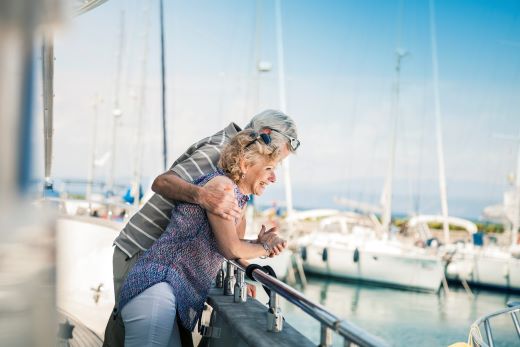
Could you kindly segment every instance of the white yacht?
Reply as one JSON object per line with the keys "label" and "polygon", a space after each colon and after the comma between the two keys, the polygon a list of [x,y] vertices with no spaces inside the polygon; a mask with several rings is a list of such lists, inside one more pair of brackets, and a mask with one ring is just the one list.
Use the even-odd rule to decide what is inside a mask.
{"label": "white yacht", "polygon": [[304,269],[308,272],[361,281],[371,282],[406,289],[435,292],[439,290],[443,276],[443,265],[441,260],[436,254],[432,254],[426,249],[404,244],[397,240],[388,238],[386,233],[378,236],[378,227],[375,221],[366,216],[353,213],[343,213],[322,220],[317,230],[299,239],[302,255]]}
{"label": "white yacht", "polygon": [[452,257],[449,258],[446,268],[446,275],[449,280],[466,280],[469,284],[473,284],[513,290],[520,290],[520,259],[513,249],[504,249],[497,246],[491,246],[481,247],[467,244],[465,245],[455,245],[456,249]]}
{"label": "white yacht", "polygon": [[[449,217],[448,222],[463,229],[468,233],[470,242],[459,240],[439,247],[439,256],[445,261],[445,271],[447,279],[453,281],[464,281],[470,284],[508,289],[520,290],[520,248],[513,246],[501,246],[484,240],[483,235],[477,236],[477,227],[473,222],[459,218]],[[422,233],[429,234],[428,222],[443,221],[443,216],[421,216],[410,219],[408,228],[422,231]]]}

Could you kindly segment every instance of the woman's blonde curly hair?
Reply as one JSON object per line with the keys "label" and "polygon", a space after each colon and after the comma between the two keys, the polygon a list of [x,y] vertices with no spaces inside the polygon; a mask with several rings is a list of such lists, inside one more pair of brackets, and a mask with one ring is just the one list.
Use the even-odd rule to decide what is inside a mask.
{"label": "woman's blonde curly hair", "polygon": [[276,161],[280,155],[280,150],[281,146],[286,145],[286,141],[283,136],[275,132],[270,132],[271,141],[269,145],[265,144],[262,138],[258,135],[263,132],[269,132],[269,130],[264,130],[259,133],[251,129],[247,129],[240,132],[230,140],[222,150],[219,165],[235,183],[239,182],[242,176],[242,171],[240,165],[242,161],[248,166],[253,164],[262,158],[270,162]]}

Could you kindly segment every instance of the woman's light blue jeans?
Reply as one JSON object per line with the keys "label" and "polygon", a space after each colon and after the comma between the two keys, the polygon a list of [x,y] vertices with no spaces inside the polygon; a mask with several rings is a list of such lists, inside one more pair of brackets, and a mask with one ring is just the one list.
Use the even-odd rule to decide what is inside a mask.
{"label": "woman's light blue jeans", "polygon": [[161,282],[147,289],[127,303],[122,310],[121,314],[125,327],[125,347],[181,347],[180,337],[176,319],[176,300],[171,286],[167,283]]}

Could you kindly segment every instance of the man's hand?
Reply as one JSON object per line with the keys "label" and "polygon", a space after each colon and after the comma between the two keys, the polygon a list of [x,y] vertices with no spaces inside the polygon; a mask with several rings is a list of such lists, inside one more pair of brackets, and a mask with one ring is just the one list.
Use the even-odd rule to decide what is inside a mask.
{"label": "man's hand", "polygon": [[202,186],[198,194],[197,203],[200,205],[206,210],[228,220],[236,219],[241,217],[241,209],[239,208],[234,194],[233,187],[230,183],[217,183],[217,184]]}

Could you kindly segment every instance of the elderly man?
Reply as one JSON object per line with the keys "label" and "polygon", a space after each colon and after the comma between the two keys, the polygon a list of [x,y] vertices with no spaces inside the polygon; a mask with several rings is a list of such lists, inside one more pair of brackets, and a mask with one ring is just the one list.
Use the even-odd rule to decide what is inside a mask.
{"label": "elderly man", "polygon": [[[128,272],[142,253],[147,250],[164,231],[169,222],[172,209],[177,201],[181,201],[198,204],[208,211],[228,219],[243,218],[231,188],[224,185],[215,187],[201,187],[191,184],[196,179],[215,170],[220,157],[221,148],[235,135],[241,130],[236,124],[230,123],[227,127],[213,135],[203,139],[190,146],[187,151],[176,160],[168,171],[157,177],[153,182],[152,189],[155,193],[128,222],[114,242],[113,266],[115,299],[117,308],[120,290]],[[300,143],[297,137],[296,125],[290,117],[279,111],[271,110],[266,110],[254,116],[245,128],[250,128],[260,132],[267,129],[284,137],[287,141],[287,148],[282,149],[283,158],[298,148]],[[124,325],[118,312],[115,308],[106,327],[104,347],[124,346]],[[183,345],[191,345],[191,332],[181,330],[181,338]]]}

